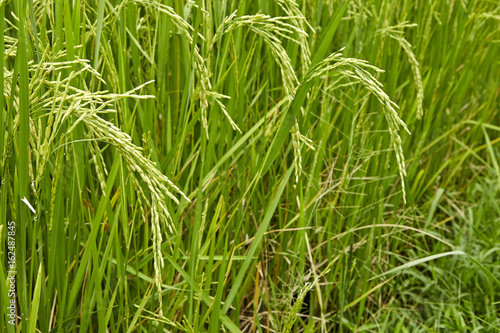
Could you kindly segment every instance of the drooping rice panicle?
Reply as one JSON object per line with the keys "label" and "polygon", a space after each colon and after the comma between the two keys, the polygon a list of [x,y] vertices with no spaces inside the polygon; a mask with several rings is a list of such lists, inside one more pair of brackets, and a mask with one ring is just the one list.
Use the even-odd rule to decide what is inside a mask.
{"label": "drooping rice panicle", "polygon": [[406,196],[404,178],[406,175],[406,168],[401,139],[399,133],[399,128],[402,127],[406,132],[410,133],[406,125],[399,116],[396,110],[398,107],[382,89],[382,85],[367,69],[373,70],[377,72],[383,72],[376,67],[369,64],[365,61],[352,58],[343,58],[342,53],[338,52],[331,55],[308,72],[305,80],[312,80],[321,76],[326,75],[330,72],[334,72],[338,73],[344,77],[352,79],[361,84],[374,95],[383,107],[383,112],[389,127],[389,131],[393,148],[395,153],[400,176],[403,195],[403,199],[406,200]]}

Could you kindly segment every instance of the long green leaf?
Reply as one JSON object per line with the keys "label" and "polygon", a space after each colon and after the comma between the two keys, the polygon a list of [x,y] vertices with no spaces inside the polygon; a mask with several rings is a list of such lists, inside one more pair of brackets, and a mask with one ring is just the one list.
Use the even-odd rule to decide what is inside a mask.
{"label": "long green leaf", "polygon": [[36,331],[36,327],[38,312],[39,307],[40,303],[41,279],[42,265],[41,262],[38,271],[38,273],[31,305],[31,309],[29,319],[29,332],[31,333],[35,333]]}
{"label": "long green leaf", "polygon": [[261,224],[255,235],[251,246],[247,253],[247,257],[243,263],[229,293],[221,313],[227,313],[231,303],[239,290],[247,273],[248,268],[253,260],[255,253],[261,242],[264,235],[268,228],[284,189],[294,168],[294,163],[286,173],[272,201],[268,207],[264,216],[264,219]]}
{"label": "long green leaf", "polygon": [[[260,171],[260,176],[265,175],[278,155],[284,143],[287,138],[292,127],[295,119],[307,96],[307,94],[314,81],[310,80],[299,86],[295,96],[287,110],[284,116],[284,118],[274,138],[270,148],[266,156],[262,167]],[[330,46],[337,28],[350,0],[347,0],[338,12],[335,18],[332,22],[313,59],[309,71],[310,71],[324,58]]]}

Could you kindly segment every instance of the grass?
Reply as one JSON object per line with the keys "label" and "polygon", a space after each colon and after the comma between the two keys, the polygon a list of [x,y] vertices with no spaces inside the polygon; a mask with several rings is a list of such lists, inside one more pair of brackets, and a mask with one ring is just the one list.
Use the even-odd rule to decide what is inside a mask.
{"label": "grass", "polygon": [[[0,289],[0,325],[5,332],[463,332],[500,331],[500,241],[499,102],[500,6],[489,0],[419,2],[383,0],[357,1],[219,1],[90,0],[38,1],[23,0],[0,2],[1,47],[3,72],[0,84],[0,229],[2,262],[8,263],[9,221],[16,222],[16,327],[8,322],[9,288]],[[7,281],[9,266],[0,266],[0,280]],[[22,198],[34,206],[35,215]]]}

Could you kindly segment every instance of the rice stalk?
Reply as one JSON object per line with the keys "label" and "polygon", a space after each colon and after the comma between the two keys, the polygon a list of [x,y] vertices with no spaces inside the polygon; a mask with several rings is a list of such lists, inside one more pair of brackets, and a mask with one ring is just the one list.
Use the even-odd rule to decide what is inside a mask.
{"label": "rice stalk", "polygon": [[403,199],[406,203],[406,196],[404,178],[406,175],[405,161],[402,146],[402,142],[399,133],[399,128],[402,127],[406,132],[410,133],[405,123],[400,118],[395,108],[399,108],[382,89],[382,85],[367,69],[373,70],[376,72],[384,72],[378,68],[369,64],[365,61],[353,58],[343,58],[342,53],[338,52],[332,54],[309,71],[306,77],[306,82],[325,75],[331,72],[336,73],[345,78],[351,78],[356,82],[361,84],[374,95],[383,107],[384,115],[388,124],[392,145],[395,152],[397,162],[402,185]]}

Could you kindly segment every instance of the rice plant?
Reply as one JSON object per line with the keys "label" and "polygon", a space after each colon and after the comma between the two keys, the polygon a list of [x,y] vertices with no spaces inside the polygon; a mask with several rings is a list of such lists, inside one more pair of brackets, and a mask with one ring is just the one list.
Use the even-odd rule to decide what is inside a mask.
{"label": "rice plant", "polygon": [[491,0],[448,1],[344,0],[321,1],[119,0],[8,0],[0,2],[1,53],[0,110],[0,258],[0,326],[4,332],[463,332],[500,330],[499,307],[500,188],[499,149],[500,6]]}

